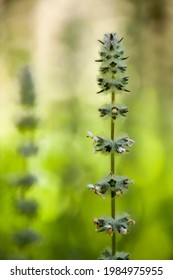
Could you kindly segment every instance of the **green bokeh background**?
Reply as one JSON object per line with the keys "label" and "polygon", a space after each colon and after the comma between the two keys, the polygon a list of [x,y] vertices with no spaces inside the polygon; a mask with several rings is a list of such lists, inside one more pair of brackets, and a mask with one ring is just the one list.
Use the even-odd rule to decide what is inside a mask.
{"label": "green bokeh background", "polygon": [[[95,134],[108,136],[110,127],[109,120],[100,119],[97,110],[100,104],[108,102],[109,96],[95,95],[98,89],[96,81],[98,66],[94,61],[98,56],[98,39],[102,39],[104,32],[115,32],[125,37],[123,42],[128,58],[128,71],[130,78],[129,88],[131,93],[118,96],[118,100],[129,107],[128,119],[116,121],[116,135],[129,135],[136,142],[129,154],[116,157],[116,170],[119,175],[126,175],[136,182],[124,196],[117,199],[116,212],[129,213],[136,223],[131,232],[124,237],[118,237],[118,250],[130,252],[132,259],[173,259],[173,174],[172,170],[173,154],[173,117],[172,113],[173,97],[173,57],[172,53],[173,37],[173,4],[171,0],[131,0],[127,1],[109,0],[63,0],[0,0],[0,7],[0,259],[96,259],[105,247],[110,246],[110,237],[105,234],[95,232],[92,218],[110,214],[110,198],[103,199],[89,191],[85,185],[99,180],[110,172],[109,157],[93,153],[93,148],[90,140],[86,138],[86,130],[90,130]],[[17,213],[14,204],[17,190],[9,183],[11,177],[22,170],[22,161],[15,149],[21,141],[21,136],[15,125],[16,120],[20,115],[18,73],[24,65],[30,65],[33,70],[37,99],[36,113],[41,120],[35,136],[39,147],[39,154],[28,161],[29,168],[37,174],[39,181],[28,193],[28,198],[35,198],[40,205],[38,215],[30,221],[31,227],[41,235],[41,241],[20,250],[14,242],[13,233],[25,224],[25,218]]]}

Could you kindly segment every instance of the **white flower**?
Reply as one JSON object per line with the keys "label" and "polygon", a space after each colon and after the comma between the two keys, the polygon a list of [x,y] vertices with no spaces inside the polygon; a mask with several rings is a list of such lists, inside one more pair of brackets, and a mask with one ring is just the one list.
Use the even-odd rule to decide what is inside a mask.
{"label": "white flower", "polygon": [[134,144],[134,140],[130,139],[131,138],[126,138],[129,148],[130,147]]}
{"label": "white flower", "polygon": [[87,187],[91,189],[94,189],[94,185],[92,184],[88,184]]}
{"label": "white flower", "polygon": [[86,137],[89,137],[93,139],[94,137],[94,136],[91,131],[88,130],[87,132],[88,136]]}
{"label": "white flower", "polygon": [[103,198],[105,198],[101,191],[101,187],[98,185],[89,184],[86,186],[90,189],[94,190],[94,193],[102,197]]}
{"label": "white flower", "polygon": [[123,227],[120,227],[120,234],[125,235],[127,234],[127,229]]}
{"label": "white flower", "polygon": [[126,151],[125,148],[124,148],[121,146],[120,145],[117,149],[117,152],[120,153],[124,153]]}

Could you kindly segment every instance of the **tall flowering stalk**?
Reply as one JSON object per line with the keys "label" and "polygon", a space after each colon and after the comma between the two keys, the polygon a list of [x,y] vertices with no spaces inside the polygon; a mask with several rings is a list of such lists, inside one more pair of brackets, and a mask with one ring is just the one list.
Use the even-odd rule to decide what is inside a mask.
{"label": "tall flowering stalk", "polygon": [[116,236],[117,234],[126,235],[130,225],[135,224],[128,214],[120,216],[116,214],[116,199],[127,191],[129,184],[134,183],[128,177],[116,175],[115,160],[115,156],[118,154],[122,154],[128,152],[129,147],[133,145],[134,141],[128,137],[115,137],[115,121],[120,117],[126,117],[128,109],[125,105],[117,104],[116,101],[116,93],[130,92],[126,87],[129,79],[126,73],[127,67],[125,61],[128,57],[124,56],[124,51],[121,45],[122,37],[120,40],[117,35],[113,33],[109,33],[104,35],[103,41],[98,40],[101,44],[100,53],[99,51],[100,58],[95,61],[100,64],[98,82],[100,89],[97,93],[99,94],[103,93],[109,95],[111,102],[98,109],[101,117],[109,116],[110,120],[110,138],[106,138],[93,135],[91,131],[88,131],[88,137],[93,138],[94,150],[95,153],[99,152],[110,155],[110,174],[106,177],[93,184],[89,184],[88,188],[93,190],[98,195],[103,197],[107,194],[109,194],[111,201],[111,217],[94,218],[94,223],[98,232],[105,232],[109,234],[111,238],[111,250],[106,249],[100,258],[103,259],[128,259],[130,254],[117,251]]}
{"label": "tall flowering stalk", "polygon": [[15,179],[13,183],[16,187],[18,191],[16,195],[16,206],[17,212],[25,218],[25,223],[19,230],[15,232],[14,236],[16,243],[20,250],[26,249],[26,246],[31,244],[35,242],[40,238],[37,232],[31,228],[32,219],[37,215],[39,205],[35,199],[28,198],[28,194],[30,189],[37,183],[37,176],[30,171],[29,163],[29,159],[37,154],[38,150],[38,147],[35,142],[35,132],[37,128],[38,124],[38,119],[35,115],[34,111],[36,103],[36,96],[32,77],[30,69],[27,67],[21,70],[19,84],[20,82],[20,101],[21,115],[18,120],[16,124],[17,129],[20,133],[21,138],[21,142],[17,150],[21,158],[22,163],[22,167],[21,174],[17,174],[17,178]]}

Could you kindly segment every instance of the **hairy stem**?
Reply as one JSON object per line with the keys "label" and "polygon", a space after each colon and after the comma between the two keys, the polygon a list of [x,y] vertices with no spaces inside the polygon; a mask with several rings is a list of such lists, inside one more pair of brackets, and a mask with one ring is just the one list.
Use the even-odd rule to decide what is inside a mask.
{"label": "hairy stem", "polygon": [[[111,215],[114,220],[115,218],[115,195],[113,198],[111,195]],[[112,257],[116,252],[116,235],[117,234],[113,233],[112,240]],[[111,153],[111,174],[115,174],[115,160],[114,153]],[[115,129],[114,122],[113,118],[111,118],[111,139],[114,140]],[[111,101],[113,105],[115,102],[115,92],[112,92],[112,99]]]}

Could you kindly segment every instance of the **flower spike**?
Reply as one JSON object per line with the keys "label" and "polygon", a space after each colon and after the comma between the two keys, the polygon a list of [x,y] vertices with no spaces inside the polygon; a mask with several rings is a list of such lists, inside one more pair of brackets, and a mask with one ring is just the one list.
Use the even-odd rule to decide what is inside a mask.
{"label": "flower spike", "polygon": [[129,185],[134,183],[128,177],[116,175],[115,164],[115,158],[117,154],[122,154],[128,152],[130,147],[134,144],[134,140],[130,139],[128,136],[115,138],[115,123],[118,119],[127,115],[128,109],[125,105],[117,104],[116,101],[116,94],[120,92],[121,96],[124,92],[131,92],[127,87],[129,82],[129,78],[127,74],[127,68],[126,61],[128,57],[124,54],[124,50],[121,44],[123,40],[123,37],[119,38],[116,33],[106,33],[102,40],[97,40],[101,43],[100,47],[99,56],[95,61],[99,63],[99,73],[97,78],[98,88],[97,94],[103,94],[110,95],[111,99],[110,103],[103,106],[98,109],[101,118],[110,118],[110,133],[111,137],[107,138],[95,135],[90,131],[87,131],[88,137],[93,139],[94,153],[100,152],[104,154],[108,154],[110,157],[110,174],[95,183],[91,183],[87,185],[87,188],[103,198],[109,196],[111,203],[111,217],[94,218],[94,223],[97,232],[105,232],[111,237],[112,243],[111,250],[107,249],[101,255],[100,259],[113,260],[129,260],[129,253],[117,252],[116,237],[117,234],[124,236],[129,232],[129,227],[135,223],[127,214],[118,217],[116,211],[116,199],[128,191]]}

